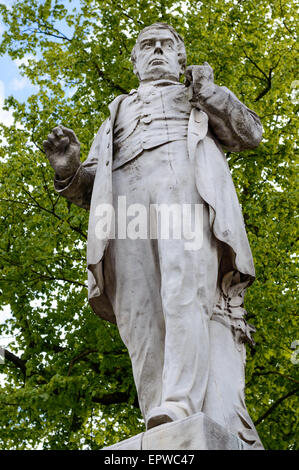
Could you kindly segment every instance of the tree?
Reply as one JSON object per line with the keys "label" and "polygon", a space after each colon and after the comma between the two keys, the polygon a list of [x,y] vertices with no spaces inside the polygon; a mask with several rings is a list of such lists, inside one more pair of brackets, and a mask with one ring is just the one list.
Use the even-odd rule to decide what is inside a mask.
{"label": "tree", "polygon": [[0,48],[0,54],[8,53],[13,59],[29,57],[28,63],[22,66],[23,73],[38,89],[24,104],[9,96],[5,107],[14,111],[14,125],[1,124],[2,141],[0,174],[1,226],[0,256],[1,262],[1,306],[10,305],[12,317],[0,326],[0,335],[14,335],[15,340],[5,352],[5,363],[0,366],[4,379],[0,389],[0,449],[23,449],[41,447],[48,449],[96,449],[129,437],[143,430],[129,358],[115,326],[97,318],[88,306],[86,288],[85,250],[88,214],[57,195],[53,188],[53,176],[42,147],[42,142],[53,127],[60,123],[74,129],[79,138],[84,160],[100,124],[109,114],[108,105],[118,94],[128,92],[137,85],[130,61],[130,53],[139,30],[157,20],[171,23],[185,39],[189,64],[200,64],[206,60],[213,66],[217,83],[228,87],[246,104],[260,115],[264,129],[264,139],[257,149],[243,153],[226,153],[242,207],[256,266],[257,280],[248,291],[246,299],[248,318],[257,328],[255,347],[248,348],[246,397],[248,407],[266,449],[296,449],[296,397],[299,387],[296,375],[296,351],[290,349],[296,338],[295,272],[296,228],[294,217],[298,198],[295,187],[294,153],[297,130],[296,111],[295,51],[296,46],[294,0],[204,0],[200,1],[88,0],[75,1],[51,0],[18,0],[9,8],[1,4],[0,9],[6,28]]}

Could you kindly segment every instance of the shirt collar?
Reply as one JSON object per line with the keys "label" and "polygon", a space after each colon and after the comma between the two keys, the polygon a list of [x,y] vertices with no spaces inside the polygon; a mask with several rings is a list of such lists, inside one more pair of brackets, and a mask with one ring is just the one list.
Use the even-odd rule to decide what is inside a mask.
{"label": "shirt collar", "polygon": [[[143,88],[149,86],[153,86],[157,87],[161,86],[178,85],[183,86],[183,84],[177,81],[175,81],[162,79],[160,80],[156,80],[142,84],[140,84],[139,88]],[[129,94],[129,96],[130,96],[138,92],[138,90],[136,89],[132,89]]]}

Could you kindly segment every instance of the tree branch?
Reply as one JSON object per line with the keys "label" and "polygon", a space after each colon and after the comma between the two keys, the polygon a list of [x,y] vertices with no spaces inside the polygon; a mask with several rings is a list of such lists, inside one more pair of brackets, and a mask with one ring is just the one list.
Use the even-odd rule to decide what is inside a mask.
{"label": "tree branch", "polygon": [[[252,376],[253,377],[265,376],[270,375],[276,375],[280,376],[297,384],[299,384],[299,381],[295,379],[294,378],[283,374],[277,371],[266,371],[268,372],[253,373]],[[248,319],[248,316],[247,317]]]}
{"label": "tree branch", "polygon": [[71,371],[75,363],[79,361],[85,357],[86,356],[90,354],[99,351],[96,349],[90,349],[81,353],[70,361],[69,367],[68,371],[67,376],[70,376]]}
{"label": "tree branch", "polygon": [[265,89],[263,90],[262,91],[255,100],[255,102],[259,101],[262,97],[266,95],[271,88],[272,84],[272,73],[278,65],[280,61],[281,57],[282,56],[280,56],[276,64],[272,67],[270,67],[270,68],[267,81],[267,85]]}
{"label": "tree branch", "polygon": [[114,83],[112,80],[108,80],[105,75],[103,71],[99,68],[98,64],[94,61],[93,62],[93,63],[95,67],[100,78],[101,78],[108,83],[114,88],[120,91],[122,92],[120,93],[126,94],[129,92],[123,88],[119,85]]}
{"label": "tree branch", "polygon": [[[34,32],[39,33],[37,34],[42,34],[64,40],[67,40],[68,42],[72,42],[72,39],[67,37],[66,35],[54,27],[55,26],[50,25],[52,30],[56,33],[50,32],[49,24],[48,26],[46,23],[38,23],[37,21],[38,28],[28,28],[22,31],[26,33],[27,31]],[[45,30],[41,29],[45,27]]]}
{"label": "tree branch", "polygon": [[270,91],[272,83],[271,82],[271,77],[269,77],[269,80],[266,87],[262,90],[255,100],[256,103],[258,101]]}
{"label": "tree branch", "polygon": [[26,375],[26,361],[23,360],[18,357],[17,356],[6,349],[4,351],[4,356],[5,360],[7,360],[12,363],[21,370],[24,376],[25,379]]}
{"label": "tree branch", "polygon": [[[65,276],[58,277],[50,275],[52,274],[46,275],[35,270],[34,270],[31,266],[30,271],[39,276],[35,279],[29,279],[28,281],[32,282],[36,280],[40,280],[40,279],[44,280],[59,281],[59,280],[80,286],[81,287],[87,287],[84,283],[70,279],[63,277]],[[23,266],[12,260],[5,257],[0,253],[1,258],[8,263],[19,268],[22,268]],[[19,278],[14,280],[15,279],[2,278],[0,281],[5,282],[20,282]]]}
{"label": "tree branch", "polygon": [[122,14],[128,18],[128,19],[132,20],[133,23],[137,22],[139,25],[144,26],[145,24],[141,21],[131,16],[124,10],[120,4],[112,1],[113,4],[120,10],[121,10]]}
{"label": "tree branch", "polygon": [[[93,397],[92,400],[95,403],[103,404],[104,405],[108,405],[122,403],[126,403],[130,400],[131,396],[129,393],[123,392],[117,392],[113,393],[109,393],[101,395],[97,397]],[[133,404],[133,406],[138,407],[139,407],[138,399],[136,394]]]}
{"label": "tree branch", "polygon": [[64,219],[57,214],[54,209],[50,210],[40,205],[38,201],[24,188],[23,189],[24,191],[34,203],[30,203],[28,202],[11,199],[3,198],[0,199],[0,201],[6,202],[10,202],[27,206],[35,207],[48,213],[52,215],[62,222],[64,222],[64,221],[68,224],[70,228],[80,234],[85,240],[87,239],[87,235],[81,231],[78,227],[76,227],[71,224],[70,223],[68,219]]}
{"label": "tree branch", "polygon": [[299,392],[299,387],[295,389],[294,389],[286,394],[280,398],[270,406],[270,408],[259,418],[254,422],[255,427],[256,426],[266,419],[274,410],[277,406],[278,406],[285,400],[296,393]]}
{"label": "tree branch", "polygon": [[289,28],[286,23],[286,21],[284,17],[285,16],[284,13],[282,6],[281,0],[280,0],[280,4],[281,16],[282,21],[285,28],[289,33],[294,40],[297,40],[297,38],[295,37],[293,33]]}
{"label": "tree branch", "polygon": [[244,54],[247,59],[257,68],[264,77],[264,79],[267,83],[268,81],[268,77],[266,73],[261,69],[251,57],[249,57],[244,48],[243,50]]}
{"label": "tree branch", "polygon": [[[51,25],[51,29],[55,32],[50,32],[49,25],[45,24],[41,24],[37,23],[39,28],[29,28],[28,27],[28,31],[35,33],[53,37],[59,39],[65,40],[71,43],[74,38],[70,38],[60,31]],[[129,92],[123,88],[119,85],[115,83],[110,79],[107,78],[104,73],[99,67],[95,61],[92,62],[96,69],[100,78],[101,78],[108,83],[114,88],[118,90],[122,93],[126,94]],[[82,51],[86,53],[89,57],[91,55],[82,47]],[[38,147],[42,152],[43,150]],[[24,30],[25,33],[27,30]]]}

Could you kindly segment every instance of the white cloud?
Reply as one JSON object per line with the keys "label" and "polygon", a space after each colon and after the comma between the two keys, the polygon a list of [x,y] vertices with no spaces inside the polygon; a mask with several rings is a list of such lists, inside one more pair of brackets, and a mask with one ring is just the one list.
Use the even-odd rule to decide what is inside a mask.
{"label": "white cloud", "polygon": [[10,84],[10,89],[14,91],[19,91],[24,89],[28,87],[35,87],[26,76],[23,76],[22,72],[22,68],[23,64],[26,68],[29,64],[29,60],[32,60],[36,58],[31,54],[28,54],[23,57],[19,59],[15,59],[13,60],[14,64],[19,68],[17,69],[21,69],[21,74],[20,76],[18,72],[16,75],[17,75],[12,81]]}
{"label": "white cloud", "polygon": [[5,97],[5,86],[3,81],[1,79],[0,81],[0,122],[8,126],[12,125],[14,121],[13,116],[13,114],[11,110],[7,111],[3,109]]}
{"label": "white cloud", "polygon": [[14,0],[2,0],[1,3],[2,4],[6,6],[6,7],[10,9],[12,6],[14,2]]}
{"label": "white cloud", "polygon": [[27,77],[21,77],[17,78],[14,78],[12,82],[11,81],[11,86],[12,90],[18,91],[16,90],[21,90],[29,86],[31,86],[31,84]]}
{"label": "white cloud", "polygon": [[15,59],[14,58],[14,62],[19,68],[22,65],[28,66],[29,64],[29,60],[36,58],[31,54],[27,54],[29,55],[26,55],[20,59],[19,58]]}

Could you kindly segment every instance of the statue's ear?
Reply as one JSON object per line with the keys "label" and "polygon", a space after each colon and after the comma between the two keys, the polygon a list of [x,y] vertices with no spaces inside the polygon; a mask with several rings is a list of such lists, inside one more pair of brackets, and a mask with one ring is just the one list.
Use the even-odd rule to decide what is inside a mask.
{"label": "statue's ear", "polygon": [[180,77],[185,74],[186,68],[187,68],[186,63],[186,61],[182,59],[182,58],[179,54],[178,61],[180,67],[180,71],[179,73]]}
{"label": "statue's ear", "polygon": [[184,75],[185,73],[186,68],[185,65],[181,64],[180,65],[180,77]]}
{"label": "statue's ear", "polygon": [[137,69],[136,64],[136,62],[133,66],[133,73],[138,77],[136,78],[140,79],[140,76]]}

